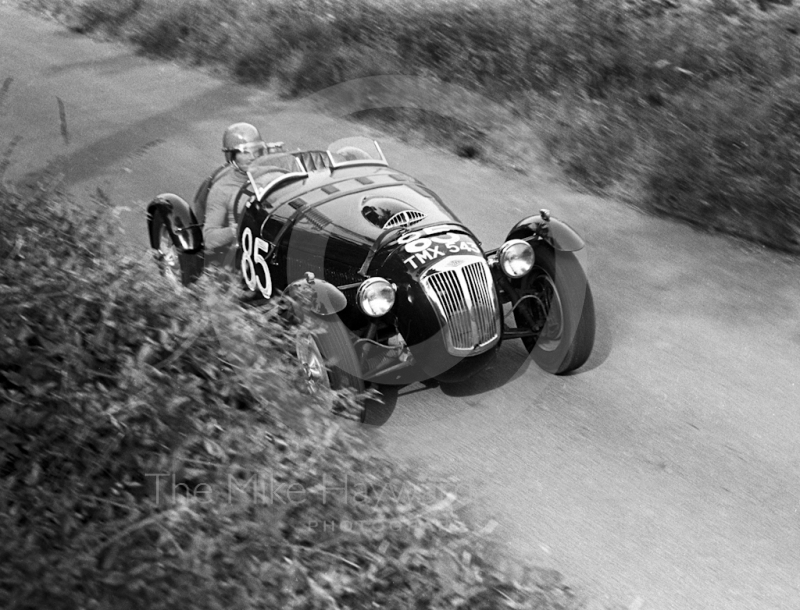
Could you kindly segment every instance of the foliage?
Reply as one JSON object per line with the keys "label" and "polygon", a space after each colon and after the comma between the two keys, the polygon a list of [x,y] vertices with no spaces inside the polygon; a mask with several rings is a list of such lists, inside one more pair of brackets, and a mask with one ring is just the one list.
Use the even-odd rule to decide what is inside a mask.
{"label": "foliage", "polygon": [[[286,95],[299,96],[358,77],[382,74],[415,75],[461,85],[480,94],[484,102],[464,109],[454,102],[452,116],[410,109],[362,112],[361,119],[379,120],[403,133],[415,127],[436,141],[448,143],[458,154],[523,165],[531,159],[506,159],[522,150],[536,150],[540,147],[514,141],[522,134],[538,132],[551,159],[572,179],[594,191],[621,195],[652,211],[671,214],[791,251],[799,251],[794,160],[798,144],[776,130],[782,119],[773,100],[792,88],[800,63],[800,8],[747,0],[521,0],[456,2],[415,0],[392,3],[375,0],[176,0],[19,0],[65,17],[77,29],[127,37],[146,53],[223,66],[238,78],[252,83],[276,80]],[[759,141],[758,153],[751,149],[731,163],[718,161],[716,144],[738,130],[734,139]],[[739,104],[738,126],[723,118],[732,105],[747,98],[753,102]],[[777,181],[757,177],[768,164],[770,177],[781,174]],[[777,115],[768,119],[760,108],[772,108]],[[498,126],[511,120],[519,124],[517,129]],[[743,185],[737,172],[750,176]],[[733,99],[718,94],[726,89]]]}
{"label": "foliage", "polygon": [[0,606],[7,609],[60,608],[196,608],[498,608],[567,608],[576,604],[566,588],[531,571],[511,578],[490,561],[486,544],[466,527],[454,510],[459,491],[453,482],[428,480],[392,464],[367,445],[358,428],[327,414],[334,399],[340,404],[353,398],[326,394],[315,400],[300,392],[302,378],[291,355],[292,335],[278,309],[242,309],[233,290],[219,278],[205,278],[196,289],[177,289],[154,272],[154,266],[125,256],[106,238],[117,230],[113,213],[101,196],[87,212],[45,188],[21,195],[2,187],[0,238],[0,471]]}
{"label": "foliage", "polygon": [[767,93],[743,87],[738,79],[719,81],[682,103],[671,105],[660,126],[657,135],[660,141],[668,141],[670,145],[659,147],[648,180],[651,204],[659,210],[700,224],[792,251],[800,251],[800,184],[798,177],[800,122],[800,79],[789,79]]}

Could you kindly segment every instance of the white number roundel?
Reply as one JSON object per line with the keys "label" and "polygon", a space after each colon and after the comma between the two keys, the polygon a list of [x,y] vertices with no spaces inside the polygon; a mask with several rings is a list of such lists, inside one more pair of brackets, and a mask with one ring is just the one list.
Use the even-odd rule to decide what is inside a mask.
{"label": "white number roundel", "polygon": [[448,246],[460,240],[459,236],[452,233],[448,233],[426,237],[423,236],[424,230],[409,233],[398,239],[398,243],[404,246],[405,251],[412,254],[424,251],[431,247],[433,243],[438,243],[448,245]]}
{"label": "white number roundel", "polygon": [[[272,284],[270,272],[265,258],[269,251],[270,247],[269,243],[257,237],[253,238],[252,230],[248,227],[244,229],[241,239],[242,257],[240,266],[243,279],[249,290],[259,290],[265,298],[270,298],[272,291]],[[257,271],[257,266],[261,269],[264,277],[263,282]]]}
{"label": "white number roundel", "polygon": [[405,244],[404,248],[406,252],[411,253],[415,253],[420,252],[426,249],[431,246],[431,240],[423,237],[409,243]]}

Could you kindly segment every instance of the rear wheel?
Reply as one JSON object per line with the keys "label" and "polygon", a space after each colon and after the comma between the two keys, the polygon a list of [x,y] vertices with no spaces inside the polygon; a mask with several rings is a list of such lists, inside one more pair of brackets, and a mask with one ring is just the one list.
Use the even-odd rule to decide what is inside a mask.
{"label": "rear wheel", "polygon": [[203,259],[201,254],[182,254],[175,246],[167,224],[162,214],[156,214],[153,220],[153,225],[152,229],[158,237],[158,247],[160,254],[157,259],[161,274],[176,286],[181,285],[185,286],[197,280],[203,271]]}
{"label": "rear wheel", "polygon": [[582,366],[588,359],[593,348],[595,332],[595,314],[591,289],[582,267],[574,253],[554,250],[548,246],[541,245],[535,249],[535,264],[530,273],[522,279],[520,293],[522,300],[514,310],[515,319],[518,327],[529,327],[534,320],[539,335],[521,339],[539,367],[554,374],[565,374]]}

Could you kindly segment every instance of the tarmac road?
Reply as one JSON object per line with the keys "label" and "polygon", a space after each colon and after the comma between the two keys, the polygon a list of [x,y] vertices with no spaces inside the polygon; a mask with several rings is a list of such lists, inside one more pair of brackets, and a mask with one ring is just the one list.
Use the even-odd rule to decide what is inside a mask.
{"label": "tarmac road", "polygon": [[[557,378],[528,365],[520,345],[507,344],[495,366],[462,385],[428,388],[419,384],[400,389],[390,418],[369,432],[396,458],[424,465],[436,476],[457,475],[470,485],[475,518],[496,520],[494,534],[540,565],[557,569],[600,603],[617,602],[634,609],[729,610],[800,609],[800,324],[800,263],[795,259],[641,214],[618,202],[573,193],[535,168],[530,177],[488,168],[422,147],[415,148],[383,136],[384,150],[394,165],[431,185],[488,246],[498,244],[516,220],[545,206],[577,228],[587,238],[586,260],[598,310],[598,340],[592,359],[578,374]],[[270,140],[285,140],[290,147],[322,146],[341,136],[372,132],[365,127],[317,114],[302,103],[282,101],[272,92],[230,85],[203,73],[138,57],[121,45],[94,42],[0,2],[0,152],[20,136],[4,177],[15,180],[47,165],[58,167],[78,200],[102,193],[119,206],[131,252],[145,252],[144,205],[158,192],[173,191],[188,197],[222,158],[219,139],[226,124],[243,119],[256,123]]]}

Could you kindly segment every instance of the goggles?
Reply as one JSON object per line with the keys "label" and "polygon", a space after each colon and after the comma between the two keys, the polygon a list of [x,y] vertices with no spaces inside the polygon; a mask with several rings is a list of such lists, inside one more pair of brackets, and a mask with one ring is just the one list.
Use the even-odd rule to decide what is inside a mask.
{"label": "goggles", "polygon": [[228,151],[229,152],[244,153],[248,153],[257,158],[258,157],[263,156],[266,150],[266,146],[264,142],[253,142],[251,143],[243,144],[239,145]]}

